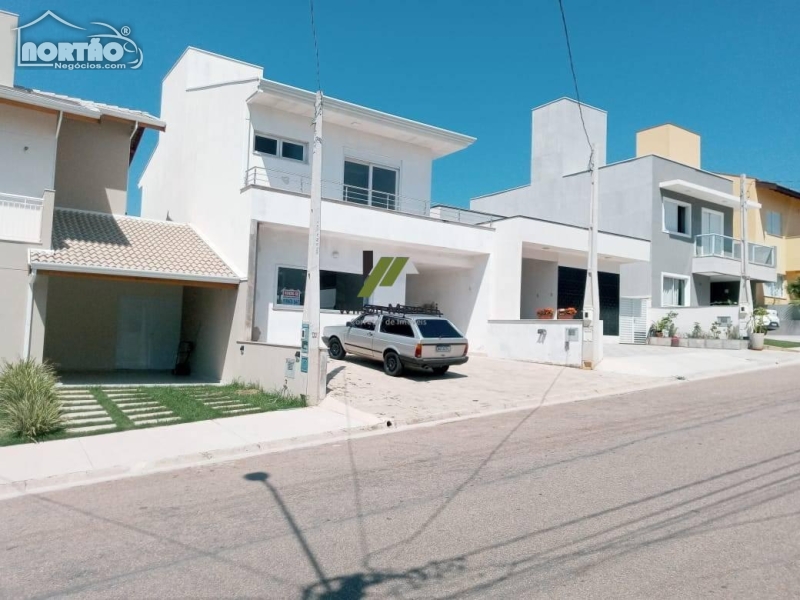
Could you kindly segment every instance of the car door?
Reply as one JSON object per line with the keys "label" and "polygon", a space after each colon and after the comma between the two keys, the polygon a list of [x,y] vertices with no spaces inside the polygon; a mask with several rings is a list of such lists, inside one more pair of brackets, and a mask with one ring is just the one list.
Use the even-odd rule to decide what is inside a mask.
{"label": "car door", "polygon": [[382,358],[384,351],[388,348],[392,348],[396,350],[400,356],[413,357],[417,341],[409,319],[402,316],[385,315],[381,320],[379,332],[375,337],[373,347],[373,351],[376,358]]}
{"label": "car door", "polygon": [[374,334],[379,317],[376,315],[364,315],[357,318],[350,327],[347,334],[345,342],[345,350],[354,354],[367,357],[373,357],[373,344]]}

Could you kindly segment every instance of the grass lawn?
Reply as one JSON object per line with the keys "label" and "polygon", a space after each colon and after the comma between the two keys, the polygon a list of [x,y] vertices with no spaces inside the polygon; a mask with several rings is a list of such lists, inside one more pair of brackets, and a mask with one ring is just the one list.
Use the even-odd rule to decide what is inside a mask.
{"label": "grass lawn", "polygon": [[773,340],[765,337],[764,344],[770,346],[782,348],[800,348],[800,342],[795,342],[780,340]]}
{"label": "grass lawn", "polygon": [[[40,437],[36,441],[45,441],[183,423],[280,410],[304,407],[305,403],[301,398],[282,395],[239,384],[231,384],[223,386],[145,386],[136,388],[94,387],[81,388],[92,396],[108,416],[95,421],[88,419],[78,425],[72,424],[73,428],[105,424],[105,429],[86,432],[72,432],[69,427]],[[0,434],[0,446],[4,446],[30,442],[30,440],[11,434]],[[136,395],[136,400],[130,400],[130,394]]]}

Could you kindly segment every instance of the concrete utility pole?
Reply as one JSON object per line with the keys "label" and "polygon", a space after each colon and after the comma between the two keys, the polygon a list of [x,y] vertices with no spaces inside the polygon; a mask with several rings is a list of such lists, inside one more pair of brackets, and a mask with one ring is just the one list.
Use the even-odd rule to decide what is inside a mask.
{"label": "concrete utility pole", "polygon": [[748,243],[747,190],[746,174],[741,174],[740,185],[740,215],[742,251],[741,254],[741,272],[739,302],[740,308],[745,308],[749,314],[753,307],[752,290],[748,273],[749,250]]}
{"label": "concrete utility pole", "polygon": [[323,100],[322,91],[316,93],[314,125],[314,141],[312,151],[310,205],[307,274],[305,291],[301,345],[301,372],[306,374],[306,400],[309,405],[317,405],[320,400],[320,296],[320,266],[321,225],[322,143]]}
{"label": "concrete utility pole", "polygon": [[602,333],[600,326],[599,310],[600,306],[598,276],[598,239],[599,205],[598,168],[596,157],[596,144],[591,145],[591,194],[588,233],[589,231],[589,239],[587,273],[583,312],[583,350],[582,354],[584,367],[593,369],[602,359]]}

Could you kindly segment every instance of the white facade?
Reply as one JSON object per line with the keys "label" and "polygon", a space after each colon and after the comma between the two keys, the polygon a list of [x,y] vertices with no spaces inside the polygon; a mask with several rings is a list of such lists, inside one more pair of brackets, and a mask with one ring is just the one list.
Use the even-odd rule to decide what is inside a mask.
{"label": "white facade", "polygon": [[[323,103],[322,224],[320,270],[328,282],[321,286],[321,327],[345,322],[363,278],[364,251],[372,251],[374,264],[382,257],[407,257],[410,261],[393,287],[378,287],[369,302],[379,304],[435,304],[469,337],[471,352],[580,366],[580,338],[564,353],[564,324],[544,324],[554,333],[520,347],[521,356],[509,350],[517,337],[530,331],[522,318],[532,318],[539,307],[556,307],[553,271],[560,266],[585,268],[589,234],[583,225],[519,217],[504,217],[431,203],[432,164],[435,159],[467,147],[475,139],[328,97]],[[247,294],[232,329],[240,333],[236,343],[293,346],[299,345],[308,231],[314,93],[262,79],[262,68],[189,48],[163,82],[162,117],[169,123],[140,181],[143,217],[191,222],[240,273],[248,273]],[[621,265],[649,259],[649,242],[639,239],[603,233],[599,239],[600,263],[606,271],[618,273]],[[353,174],[363,174],[365,184],[358,183]]]}

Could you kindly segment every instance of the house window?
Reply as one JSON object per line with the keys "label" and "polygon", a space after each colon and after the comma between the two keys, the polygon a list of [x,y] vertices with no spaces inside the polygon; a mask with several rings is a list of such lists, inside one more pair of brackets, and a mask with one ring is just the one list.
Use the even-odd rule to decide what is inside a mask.
{"label": "house window", "polygon": [[777,298],[783,298],[783,287],[785,279],[784,275],[777,275],[777,278],[775,282],[770,282],[764,283],[764,292],[765,296]]}
{"label": "house window", "polygon": [[269,155],[284,158],[301,162],[305,162],[306,158],[306,144],[290,141],[275,137],[260,135],[255,135],[254,142],[254,151],[261,154]]}
{"label": "house window", "polygon": [[371,164],[346,160],[344,166],[344,178],[343,201],[352,202],[392,210],[396,210],[396,203],[398,174],[397,170],[378,166]]}
{"label": "house window", "polygon": [[691,235],[691,205],[676,200],[668,199],[663,199],[663,230],[668,233],[690,237]]}
{"label": "house window", "polygon": [[[330,271],[320,271],[320,309],[349,311],[362,309],[364,302],[363,298],[358,298],[358,294],[363,284],[363,276],[359,274],[346,273]],[[278,267],[276,293],[276,304],[284,306],[303,306],[305,298],[306,270],[292,267]]]}
{"label": "house window", "polygon": [[683,276],[668,274],[662,274],[662,307],[680,307],[689,305],[688,299],[689,279]]}
{"label": "house window", "polygon": [[781,227],[781,215],[779,212],[771,211],[767,211],[766,216],[766,224],[765,229],[768,234],[775,236],[780,236],[782,228]]}

